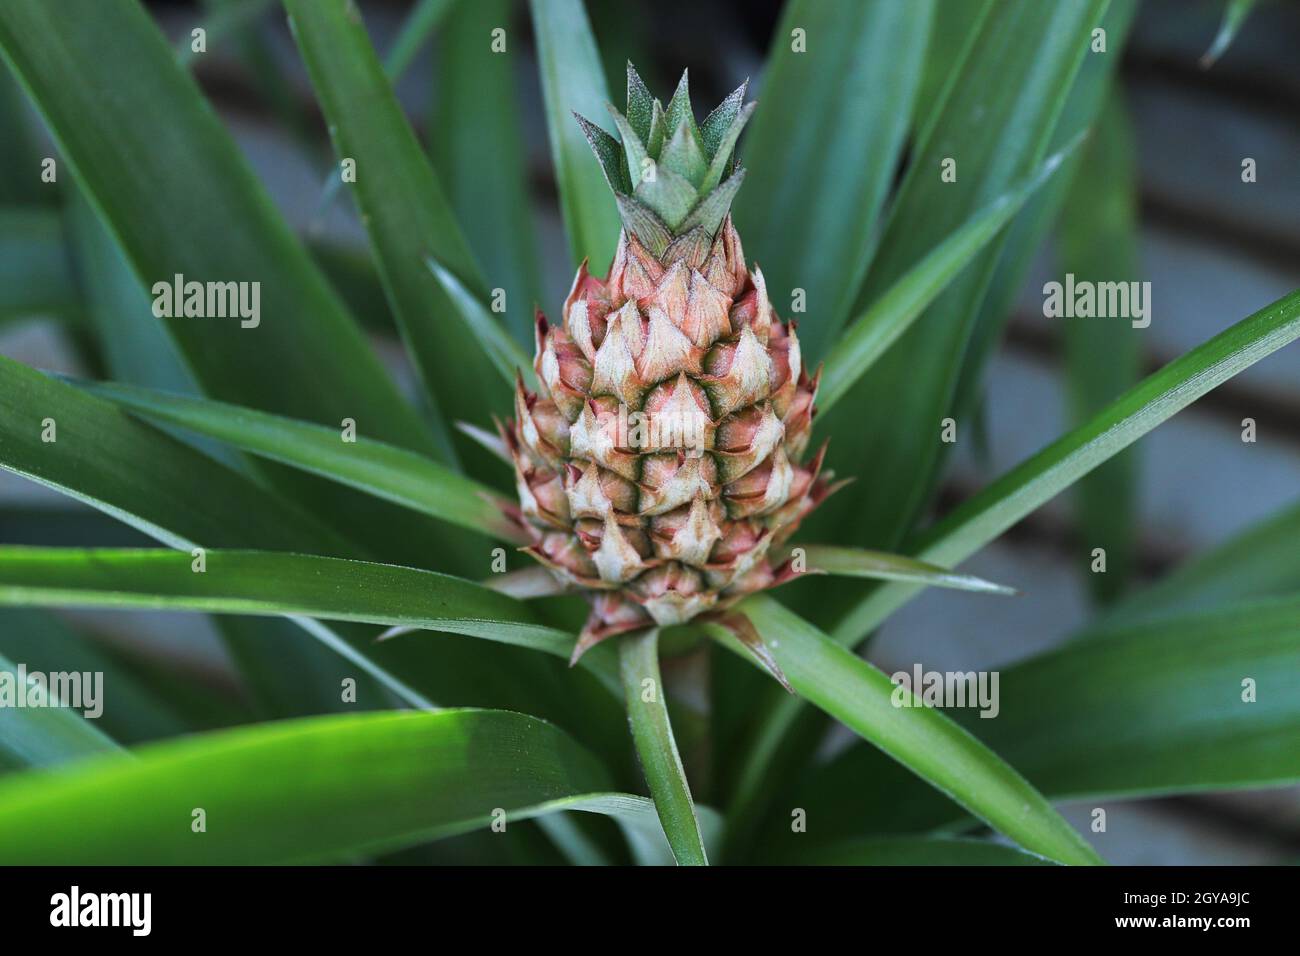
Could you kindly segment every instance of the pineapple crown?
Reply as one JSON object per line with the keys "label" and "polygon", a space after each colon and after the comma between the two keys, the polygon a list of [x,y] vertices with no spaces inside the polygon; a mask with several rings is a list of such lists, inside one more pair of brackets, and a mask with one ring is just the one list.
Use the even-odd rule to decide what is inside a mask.
{"label": "pineapple crown", "polygon": [[703,122],[697,125],[690,102],[688,75],[685,71],[667,108],[651,95],[630,61],[627,68],[627,97],[626,114],[607,104],[622,142],[579,114],[574,114],[600,164],[606,180],[615,196],[623,226],[653,254],[660,255],[674,238],[699,230],[702,240],[712,241],[728,212],[745,173],[733,156],[735,144],[757,103],[743,103],[748,81],[723,100]]}

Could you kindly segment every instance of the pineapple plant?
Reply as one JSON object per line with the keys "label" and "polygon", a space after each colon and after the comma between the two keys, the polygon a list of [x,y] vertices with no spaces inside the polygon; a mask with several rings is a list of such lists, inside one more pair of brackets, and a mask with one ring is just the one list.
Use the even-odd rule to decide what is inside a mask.
{"label": "pineapple plant", "polygon": [[[1296,783],[1300,702],[1283,691],[1230,707],[1243,674],[1295,677],[1297,637],[1294,507],[1147,588],[1107,596],[1085,638],[1007,667],[995,719],[940,705],[873,662],[871,635],[924,588],[1006,594],[958,566],[1059,494],[1082,485],[1081,526],[1119,556],[1134,535],[1111,519],[1133,496],[1125,449],[1207,392],[1300,337],[1300,291],[1246,316],[1140,381],[1134,340],[1098,323],[1074,344],[1110,377],[1080,375],[1081,410],[1061,436],[946,510],[936,494],[948,463],[939,435],[975,420],[986,362],[1033,256],[1056,222],[1099,279],[1121,278],[1134,224],[1122,111],[1108,95],[1136,2],[790,0],[775,29],[757,109],[743,84],[698,120],[685,74],[665,106],[629,66],[625,104],[597,123],[609,95],[595,36],[581,0],[530,0],[528,30],[515,30],[512,0],[421,0],[384,58],[349,0],[282,0],[280,19],[217,16],[176,52],[140,0],[6,0],[0,7],[0,124],[8,150],[0,187],[1,322],[36,314],[73,358],[50,364],[0,337],[0,469],[45,504],[0,509],[0,705],[11,673],[103,672],[105,707],[0,708],[0,863],[585,862],[1100,862],[1108,836],[1080,834],[1055,806],[1081,794],[1115,799]],[[287,21],[316,105],[295,107],[283,76],[264,92],[311,180],[330,169],[320,208],[349,196],[363,240],[340,250],[282,214],[200,85],[205,57],[253,48]],[[540,278],[517,72],[536,67],[568,257],[553,290]],[[67,608],[183,612],[221,639],[220,681],[196,673],[188,634],[144,646],[109,639]],[[163,314],[150,308],[149,289],[181,278],[211,287],[256,284],[260,316]],[[439,42],[435,103],[421,125],[394,92],[430,35]],[[221,836],[201,839],[181,825],[200,804]],[[792,808],[816,821],[806,832],[791,825]],[[279,61],[252,55],[254,77]],[[295,168],[277,152],[266,173]]]}
{"label": "pineapple plant", "polygon": [[795,325],[776,317],[760,269],[748,269],[729,207],[745,176],[732,151],[754,107],[740,87],[697,126],[685,73],[666,109],[628,64],[626,114],[610,107],[621,143],[585,118],[577,116],[617,203],[623,226],[611,271],[602,281],[580,266],[556,326],[538,313],[534,364],[540,391],[531,392],[517,379],[514,419],[507,434],[531,554],[591,600],[592,613],[575,646],[574,660],[601,639],[647,626],[685,624],[705,612],[730,621],[722,612],[746,596],[778,584],[794,572],[777,555],[803,519],[831,490],[821,470],[824,450],[806,459],[818,380],[803,367]]}

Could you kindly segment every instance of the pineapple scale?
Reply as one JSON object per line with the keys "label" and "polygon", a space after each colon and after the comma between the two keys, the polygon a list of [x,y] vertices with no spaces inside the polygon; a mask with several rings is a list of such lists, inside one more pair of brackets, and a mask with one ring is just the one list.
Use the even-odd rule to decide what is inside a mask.
{"label": "pineapple scale", "polygon": [[538,314],[535,365],[540,389],[535,394],[516,382],[515,416],[503,433],[515,465],[521,524],[532,542],[527,550],[567,585],[583,591],[594,606],[579,648],[612,634],[645,626],[683,623],[789,578],[787,566],[775,563],[781,545],[828,492],[820,452],[806,461],[817,381],[803,369],[795,327],[774,315],[761,272],[747,269],[739,237],[728,215],[713,237],[698,228],[674,239],[658,258],[624,230],[609,275],[602,281],[580,266],[557,326]]}

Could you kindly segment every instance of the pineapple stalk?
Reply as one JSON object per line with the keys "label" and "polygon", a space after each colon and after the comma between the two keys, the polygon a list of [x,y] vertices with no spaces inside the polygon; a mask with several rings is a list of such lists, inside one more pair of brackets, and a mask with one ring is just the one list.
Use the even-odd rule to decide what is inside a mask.
{"label": "pineapple stalk", "polygon": [[584,593],[593,607],[573,657],[608,636],[649,626],[680,624],[706,613],[724,624],[735,617],[722,612],[745,596],[789,580],[789,562],[777,563],[781,546],[832,488],[821,470],[824,450],[807,456],[818,376],[804,370],[794,323],[783,323],[773,311],[760,269],[749,270],[728,209],[744,177],[733,149],[754,107],[740,87],[698,125],[692,112],[686,74],[666,108],[652,96],[629,63],[626,113],[609,107],[620,139],[577,116],[614,194],[623,224],[614,263],[602,280],[580,267],[556,325],[538,313],[536,327],[537,394],[516,383],[515,417],[502,432],[514,463],[519,499],[516,520],[529,538],[527,550],[563,583]]}

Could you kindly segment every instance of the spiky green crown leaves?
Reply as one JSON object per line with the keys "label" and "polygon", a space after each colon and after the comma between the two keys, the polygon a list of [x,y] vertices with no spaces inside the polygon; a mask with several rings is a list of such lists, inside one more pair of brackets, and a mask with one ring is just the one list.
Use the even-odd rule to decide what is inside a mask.
{"label": "spiky green crown leaves", "polygon": [[601,166],[607,182],[614,192],[623,224],[652,254],[660,255],[674,238],[699,230],[703,241],[712,242],[746,173],[733,158],[734,147],[756,104],[743,102],[747,83],[730,94],[701,124],[697,124],[690,103],[688,76],[685,71],[666,110],[650,93],[630,62],[627,71],[627,113],[608,105],[622,142],[584,117],[574,113]]}

